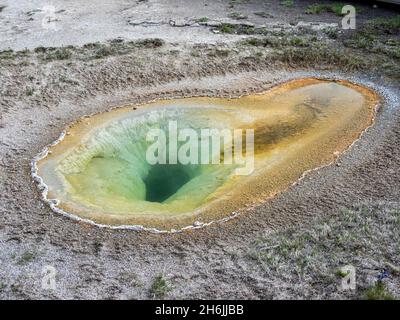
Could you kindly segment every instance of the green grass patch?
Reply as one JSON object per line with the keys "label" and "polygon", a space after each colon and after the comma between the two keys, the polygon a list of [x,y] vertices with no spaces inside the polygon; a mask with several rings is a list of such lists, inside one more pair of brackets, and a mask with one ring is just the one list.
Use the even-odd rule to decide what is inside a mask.
{"label": "green grass patch", "polygon": [[241,13],[237,12],[233,12],[229,14],[228,17],[233,19],[240,20],[244,20],[248,18],[247,16]]}
{"label": "green grass patch", "polygon": [[324,33],[329,37],[327,38],[333,39],[337,39],[339,34],[338,30],[335,28],[326,28],[328,29],[324,29]]}
{"label": "green grass patch", "polygon": [[66,60],[72,57],[72,53],[69,49],[65,48],[61,48],[55,49],[51,48],[47,48],[46,53],[46,54],[44,57],[45,60]]}
{"label": "green grass patch", "polygon": [[378,280],[373,286],[365,291],[363,295],[365,299],[370,300],[395,300],[394,296],[388,292],[387,288],[383,281]]}
{"label": "green grass patch", "polygon": [[[361,254],[365,258],[372,259],[380,262],[385,253],[378,257],[374,256],[377,248],[386,250],[390,242],[389,252],[397,251],[399,240],[399,227],[395,220],[396,213],[360,207],[355,210],[345,210],[336,214],[317,219],[311,226],[297,227],[290,228],[280,232],[255,239],[248,252],[248,257],[258,263],[269,276],[279,278],[284,277],[287,281],[296,280],[300,277],[307,276],[307,282],[312,283],[317,282],[336,287],[347,274],[341,267],[345,263],[352,263],[361,273],[362,267],[353,258]],[[310,54],[308,49],[290,49],[298,55],[298,59],[303,59],[309,63],[321,64],[326,61],[333,63],[339,56],[330,56],[322,52]],[[357,292],[357,297],[365,297],[369,299],[388,299],[392,297],[383,283],[378,283],[364,292]],[[285,51],[279,51],[283,60],[286,55]],[[300,55],[300,51],[305,55]]]}
{"label": "green grass patch", "polygon": [[217,27],[216,30],[221,31],[219,32],[228,34],[255,35],[264,35],[268,33],[268,30],[265,28],[257,28],[251,25],[243,24],[239,24],[223,23]]}
{"label": "green grass patch", "polygon": [[[307,14],[318,14],[327,12],[329,13],[333,13],[339,16],[343,16],[347,13],[342,13],[342,8],[347,4],[341,3],[333,3],[331,4],[313,4],[308,6],[305,12]],[[360,13],[362,11],[359,7],[355,7],[356,11],[356,13]]]}
{"label": "green grass patch", "polygon": [[208,17],[203,17],[199,18],[195,21],[198,23],[206,23],[210,20],[209,19]]}
{"label": "green grass patch", "polygon": [[349,47],[358,48],[364,48],[362,49],[374,47],[373,46],[376,40],[376,36],[373,34],[368,33],[364,32],[359,32],[352,36],[351,38],[344,41],[344,44]]}
{"label": "green grass patch", "polygon": [[229,34],[233,34],[236,33],[238,28],[237,25],[226,23],[222,23],[218,28],[220,32]]}
{"label": "green grass patch", "polygon": [[101,47],[101,44],[99,43],[87,43],[83,45],[83,48],[86,49],[95,49]]}
{"label": "green grass patch", "polygon": [[139,40],[135,42],[135,46],[137,47],[146,48],[157,48],[162,47],[165,43],[162,39],[156,38],[149,38],[147,39]]}
{"label": "green grass patch", "polygon": [[47,49],[45,47],[41,46],[37,47],[34,49],[35,54],[36,53],[42,53],[42,54],[46,52]]}
{"label": "green grass patch", "polygon": [[34,261],[37,257],[37,253],[32,251],[25,251],[19,258],[17,262],[20,265],[26,265]]}
{"label": "green grass patch", "polygon": [[286,40],[277,38],[278,37],[266,36],[268,37],[258,38],[250,38],[243,41],[242,44],[257,47],[279,47],[285,44],[286,44]]}
{"label": "green grass patch", "polygon": [[308,40],[304,38],[300,37],[294,37],[290,40],[290,44],[293,46],[300,47],[307,47],[308,45]]}
{"label": "green grass patch", "polygon": [[3,59],[13,59],[15,57],[14,52],[12,49],[7,49],[0,51],[0,60]]}
{"label": "green grass patch", "polygon": [[34,92],[34,89],[32,88],[27,88],[25,92],[26,96],[33,96]]}
{"label": "green grass patch", "polygon": [[398,35],[400,32],[400,15],[398,15],[391,18],[380,18],[372,19],[366,22],[363,28],[363,31],[375,34],[391,34]]}
{"label": "green grass patch", "polygon": [[78,85],[79,83],[76,81],[69,78],[65,75],[61,75],[59,78],[59,80],[60,82],[74,85]]}
{"label": "green grass patch", "polygon": [[104,46],[95,50],[93,57],[93,58],[98,59],[106,57],[113,54],[114,52],[115,51],[111,48],[106,46]]}
{"label": "green grass patch", "polygon": [[292,0],[282,0],[280,3],[281,5],[286,7],[289,8],[293,7],[294,5],[294,1]]}
{"label": "green grass patch", "polygon": [[162,275],[158,275],[154,280],[150,289],[150,294],[156,298],[163,298],[170,290],[171,292],[171,288],[168,284],[167,281]]}
{"label": "green grass patch", "polygon": [[273,15],[265,11],[261,11],[263,12],[254,12],[255,15],[265,18],[273,18]]}
{"label": "green grass patch", "polygon": [[372,53],[382,54],[395,59],[400,58],[400,42],[398,38],[393,38],[393,35],[396,36],[400,33],[400,15],[387,19],[373,19],[366,22],[359,31],[353,34],[343,42],[345,46],[358,49],[363,49]]}
{"label": "green grass patch", "polygon": [[347,272],[340,269],[338,269],[335,273],[335,275],[339,277],[339,278],[343,278],[347,276],[349,273],[349,271],[347,271]]}
{"label": "green grass patch", "polygon": [[229,56],[230,52],[230,50],[229,49],[217,48],[208,53],[208,56],[215,57],[223,57],[225,58]]}

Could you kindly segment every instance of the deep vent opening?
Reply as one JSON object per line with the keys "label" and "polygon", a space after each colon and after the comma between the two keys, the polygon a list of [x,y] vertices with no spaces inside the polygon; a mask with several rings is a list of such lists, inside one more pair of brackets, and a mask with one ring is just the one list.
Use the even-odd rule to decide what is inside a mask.
{"label": "deep vent opening", "polygon": [[186,170],[184,165],[180,164],[156,164],[151,167],[145,179],[143,180],[146,187],[146,201],[153,202],[157,202],[161,203],[177,192],[182,186],[192,179],[192,178]]}

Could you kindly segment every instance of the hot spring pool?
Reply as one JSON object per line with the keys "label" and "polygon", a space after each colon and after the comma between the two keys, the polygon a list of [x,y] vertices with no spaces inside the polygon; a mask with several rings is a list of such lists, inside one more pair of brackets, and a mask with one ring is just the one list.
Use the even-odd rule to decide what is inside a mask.
{"label": "hot spring pool", "polygon": [[[303,79],[289,82],[260,94],[255,94],[235,99],[209,98],[189,98],[156,101],[134,108],[127,106],[81,119],[68,128],[64,137],[44,151],[34,162],[34,175],[43,188],[43,196],[53,209],[70,216],[103,225],[118,227],[140,226],[162,230],[181,229],[188,226],[198,226],[227,218],[261,202],[287,188],[301,177],[304,172],[331,162],[350,146],[373,121],[378,100],[377,95],[369,89],[344,81],[328,81],[313,79]],[[207,146],[212,158],[221,162],[173,163],[169,157],[173,145],[171,135],[171,122],[177,131],[189,129],[200,134],[191,140],[178,142],[176,147],[186,146],[186,151],[196,151],[195,158],[201,159],[202,145],[200,131],[204,129],[231,130],[239,129],[254,130],[253,162],[247,174],[237,174],[237,170],[248,163],[223,163],[226,149],[234,147],[222,145],[217,150]],[[166,163],[149,163],[147,153],[153,142],[147,139],[149,130],[166,131]],[[243,135],[241,141],[246,142],[247,136]],[[244,147],[242,151],[250,151],[249,147]]]}

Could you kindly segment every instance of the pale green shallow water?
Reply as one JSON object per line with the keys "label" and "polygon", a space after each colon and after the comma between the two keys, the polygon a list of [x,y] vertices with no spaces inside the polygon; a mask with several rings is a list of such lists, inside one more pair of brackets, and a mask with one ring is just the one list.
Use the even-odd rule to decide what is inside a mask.
{"label": "pale green shallow water", "polygon": [[[58,172],[65,177],[69,185],[69,190],[73,189],[73,197],[78,201],[87,205],[99,206],[104,210],[131,210],[147,212],[155,211],[176,212],[181,212],[195,209],[214,191],[226,181],[235,169],[235,165],[167,164],[150,165],[146,159],[146,150],[153,142],[146,142],[146,134],[151,129],[160,129],[168,132],[168,122],[179,118],[178,128],[192,128],[199,132],[203,128],[227,128],[221,123],[215,123],[206,115],[221,111],[211,106],[208,112],[187,105],[177,110],[173,107],[168,107],[161,112],[155,111],[131,118],[124,118],[94,132],[84,143],[85,147],[78,151],[74,152],[60,163]],[[187,142],[179,142],[178,148],[182,145]],[[220,157],[219,151],[215,156]]]}

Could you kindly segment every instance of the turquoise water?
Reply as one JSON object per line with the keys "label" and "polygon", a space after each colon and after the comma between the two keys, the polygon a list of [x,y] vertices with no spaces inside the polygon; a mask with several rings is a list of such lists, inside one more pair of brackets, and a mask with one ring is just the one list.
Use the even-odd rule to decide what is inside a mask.
{"label": "turquoise water", "polygon": [[[216,109],[211,107],[208,112],[189,107],[178,110],[173,108],[149,112],[141,116],[129,117],[111,123],[104,127],[99,128],[82,141],[80,148],[75,148],[62,162],[58,170],[66,179],[69,185],[70,194],[81,202],[111,210],[130,209],[135,210],[185,210],[192,209],[202,204],[206,198],[227,180],[235,169],[235,165],[197,164],[183,164],[169,163],[169,129],[170,121],[174,120],[177,124],[178,130],[188,128],[194,129],[198,134],[197,141],[185,140],[177,143],[177,149],[186,144],[188,149],[192,148],[197,149],[197,162],[201,161],[201,137],[200,130],[206,128],[226,128],[228,123],[210,121],[209,117]],[[147,141],[146,137],[150,129],[159,129],[166,133],[167,143],[166,164],[150,164],[145,153],[155,140]],[[225,146],[222,142],[219,150],[213,150],[211,144],[209,146],[210,158],[220,158],[220,153]]]}

